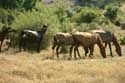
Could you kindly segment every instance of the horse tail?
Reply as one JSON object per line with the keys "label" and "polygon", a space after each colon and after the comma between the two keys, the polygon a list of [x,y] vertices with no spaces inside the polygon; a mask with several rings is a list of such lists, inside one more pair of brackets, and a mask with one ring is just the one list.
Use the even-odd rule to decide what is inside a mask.
{"label": "horse tail", "polygon": [[54,49],[57,44],[57,40],[56,35],[54,35],[53,40],[53,44],[52,49]]}

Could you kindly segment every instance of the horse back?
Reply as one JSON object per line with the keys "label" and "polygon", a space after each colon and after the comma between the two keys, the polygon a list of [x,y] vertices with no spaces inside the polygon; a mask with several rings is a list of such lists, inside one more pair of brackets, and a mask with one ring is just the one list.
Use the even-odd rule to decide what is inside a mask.
{"label": "horse back", "polygon": [[74,43],[74,41],[72,35],[69,33],[64,33],[60,32],[54,35],[54,36],[56,40],[57,43],[61,45],[70,45]]}

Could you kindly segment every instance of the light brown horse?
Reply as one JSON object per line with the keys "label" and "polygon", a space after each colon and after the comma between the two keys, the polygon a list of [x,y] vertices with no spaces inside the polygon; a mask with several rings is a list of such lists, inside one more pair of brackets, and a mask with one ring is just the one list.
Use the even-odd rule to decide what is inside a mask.
{"label": "light brown horse", "polygon": [[[53,58],[54,56],[54,50],[56,47],[56,49],[57,58],[59,58],[59,48],[63,46],[70,46],[70,59],[72,56],[71,57],[72,53],[71,55],[74,44],[74,41],[73,37],[71,33],[67,33],[60,32],[56,33],[53,37],[53,41],[54,39],[52,48],[53,52]],[[76,50],[79,54],[78,49],[76,49]],[[80,56],[79,57],[80,59]],[[76,58],[76,57],[75,56],[75,58]]]}
{"label": "light brown horse", "polygon": [[110,54],[113,58],[112,50],[111,44],[112,45],[111,43],[113,43],[116,49],[117,54],[120,56],[122,56],[121,46],[120,45],[114,33],[110,31],[98,30],[93,30],[90,32],[97,33],[100,35],[100,36],[103,42],[104,44],[105,42],[105,46],[106,48],[107,44],[109,45],[110,53]]}
{"label": "light brown horse", "polygon": [[[94,47],[95,44],[97,44],[100,49],[100,52],[104,59],[105,58],[106,58],[105,46],[104,48],[103,43],[99,35],[95,33],[83,32],[74,32],[76,33],[72,33],[74,39],[75,45],[75,49],[74,50],[78,49],[79,46],[82,46],[85,50],[85,54],[88,50],[89,48],[90,50],[90,55],[89,56],[93,55]],[[74,52],[75,54],[74,55],[76,56],[76,52]]]}
{"label": "light brown horse", "polygon": [[10,27],[3,26],[2,30],[0,32],[0,42],[1,42],[0,47],[0,51],[1,53],[1,48],[4,40],[8,34],[10,29],[12,28]]}

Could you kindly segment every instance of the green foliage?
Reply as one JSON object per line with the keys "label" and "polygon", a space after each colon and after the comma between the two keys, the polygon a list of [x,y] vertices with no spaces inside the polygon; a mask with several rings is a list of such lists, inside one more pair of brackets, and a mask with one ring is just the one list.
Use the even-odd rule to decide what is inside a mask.
{"label": "green foliage", "polygon": [[[52,38],[53,34],[54,34],[59,31],[59,28],[57,27],[60,27],[58,17],[56,14],[53,13],[55,13],[51,8],[45,7],[41,5],[38,4],[37,7],[37,12],[36,10],[28,11],[27,13],[27,11],[20,13],[16,18],[15,16],[15,20],[11,26],[19,32],[24,29],[39,30],[43,24],[47,24],[49,27],[46,34],[45,35],[44,39],[42,43],[42,48],[45,48],[50,45]],[[19,35],[17,39],[18,41],[19,37]]]}
{"label": "green foliage", "polygon": [[[38,12],[32,11],[33,12],[28,11],[30,12],[26,12],[20,13],[16,18],[15,16],[15,20],[12,26],[14,28],[18,30],[20,30],[26,28],[33,29],[37,29],[41,24],[42,20],[40,19],[42,18],[39,13],[38,15]],[[34,16],[35,16],[35,17],[34,18]]]}
{"label": "green foliage", "polygon": [[119,8],[120,7],[113,5],[115,4],[110,4],[105,7],[106,11],[104,14],[105,16],[111,20],[112,23],[115,19],[116,19]]}
{"label": "green foliage", "polygon": [[125,36],[122,36],[120,39],[120,43],[123,44],[125,44]]}
{"label": "green foliage", "polygon": [[7,9],[23,9],[23,8],[27,10],[29,10],[33,8],[34,7],[37,0],[0,0],[0,7]]}
{"label": "green foliage", "polygon": [[123,12],[121,12],[118,6],[114,4],[110,4],[105,7],[106,11],[104,14],[105,16],[106,17],[113,23],[118,26],[119,26],[123,23],[125,22],[125,18]]}
{"label": "green foliage", "polygon": [[78,4],[82,6],[92,7],[96,7],[103,8],[108,4],[112,3],[118,6],[120,5],[122,0],[77,0]]}
{"label": "green foliage", "polygon": [[96,18],[101,17],[101,11],[97,10],[99,9],[94,8],[84,7],[81,11],[74,16],[72,20],[74,21],[74,20],[79,23],[85,22],[83,23],[89,23],[93,22]]}
{"label": "green foliage", "polygon": [[8,9],[6,10],[2,8],[0,8],[0,21],[1,23],[6,25],[7,26],[11,25],[14,20],[14,18],[16,15],[16,10],[10,10]]}

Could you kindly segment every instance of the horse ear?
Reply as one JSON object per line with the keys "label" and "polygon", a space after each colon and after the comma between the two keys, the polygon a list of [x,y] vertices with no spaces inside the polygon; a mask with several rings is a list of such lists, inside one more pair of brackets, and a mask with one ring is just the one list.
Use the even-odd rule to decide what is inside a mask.
{"label": "horse ear", "polygon": [[43,27],[46,28],[49,26],[47,24],[43,24]]}

